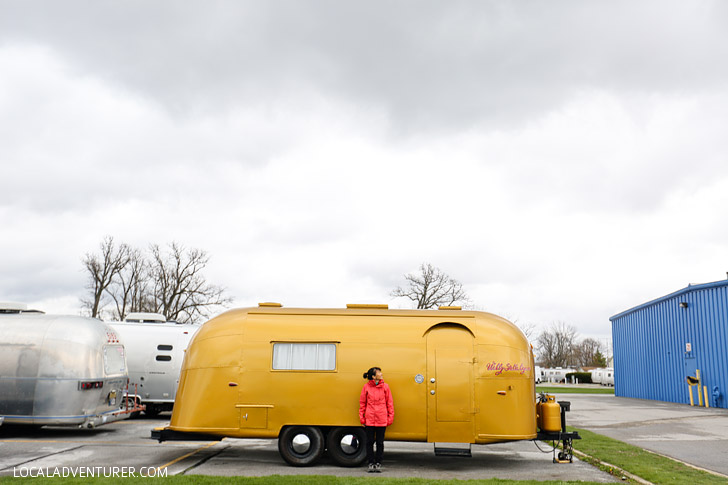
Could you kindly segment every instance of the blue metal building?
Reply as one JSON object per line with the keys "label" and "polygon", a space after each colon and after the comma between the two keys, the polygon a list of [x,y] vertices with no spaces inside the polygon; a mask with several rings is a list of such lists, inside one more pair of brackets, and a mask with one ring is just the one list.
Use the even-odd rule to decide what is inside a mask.
{"label": "blue metal building", "polygon": [[[687,376],[696,376],[696,369],[700,370],[702,385],[707,386],[710,405],[728,409],[728,280],[689,286],[673,293],[630,309],[611,317],[614,354],[615,394],[619,396],[690,404],[690,397]],[[693,394],[696,406],[698,402],[697,394]]]}

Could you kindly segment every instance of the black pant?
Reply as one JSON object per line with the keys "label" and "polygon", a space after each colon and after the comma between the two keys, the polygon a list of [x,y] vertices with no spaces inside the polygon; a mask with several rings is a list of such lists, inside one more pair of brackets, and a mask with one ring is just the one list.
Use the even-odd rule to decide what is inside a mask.
{"label": "black pant", "polygon": [[[367,459],[369,464],[376,463],[381,463],[383,454],[383,444],[386,427],[365,426],[367,441]],[[376,457],[375,459],[374,445],[376,439]]]}

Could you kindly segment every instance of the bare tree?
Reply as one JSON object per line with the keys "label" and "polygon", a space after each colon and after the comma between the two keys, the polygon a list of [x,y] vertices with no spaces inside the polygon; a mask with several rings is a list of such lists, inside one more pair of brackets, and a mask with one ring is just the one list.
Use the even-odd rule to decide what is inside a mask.
{"label": "bare tree", "polygon": [[107,237],[102,241],[100,254],[86,254],[83,261],[89,276],[90,297],[81,301],[93,316],[99,317],[106,297],[110,297],[114,304],[113,317],[122,320],[131,312],[155,312],[164,314],[168,319],[183,322],[193,322],[208,315],[217,306],[225,306],[233,300],[224,295],[225,289],[208,283],[202,273],[210,259],[206,252],[198,249],[187,250],[173,241],[166,252],[157,245],[150,245],[150,254],[124,244],[116,247],[111,237]]}
{"label": "bare tree", "polygon": [[153,303],[149,297],[148,286],[149,275],[148,264],[141,251],[135,248],[129,248],[127,264],[118,273],[107,290],[115,304],[114,317],[121,322],[130,312],[152,311]]}
{"label": "bare tree", "polygon": [[151,245],[151,274],[152,294],[154,302],[154,311],[164,314],[168,319],[183,322],[191,322],[208,315],[208,308],[225,305],[231,302],[231,298],[224,296],[224,288],[209,284],[201,273],[209,261],[209,257],[205,251],[197,249],[185,251],[183,247],[174,242],[169,245],[168,253],[163,253],[158,245]]}
{"label": "bare tree", "polygon": [[537,328],[537,325],[533,323],[525,323],[521,322],[519,318],[506,313],[505,314],[501,314],[501,316],[515,325],[519,328],[524,335],[528,341],[531,341],[533,336],[534,336]]}
{"label": "bare tree", "polygon": [[82,260],[85,268],[88,272],[89,279],[87,286],[91,293],[90,298],[81,300],[83,308],[87,309],[90,313],[91,317],[100,317],[104,304],[103,298],[105,293],[116,277],[128,262],[129,256],[129,249],[127,245],[122,244],[116,248],[112,236],[106,236],[100,244],[100,253],[87,253]]}
{"label": "bare tree", "polygon": [[527,340],[531,341],[533,336],[534,336],[537,328],[536,324],[530,323],[517,323],[517,321],[512,322],[517,325],[519,329],[523,332]]}
{"label": "bare tree", "polygon": [[574,361],[576,365],[584,367],[602,367],[606,366],[606,360],[602,352],[603,346],[598,340],[591,338],[585,338],[574,347]]}
{"label": "bare tree", "polygon": [[546,367],[565,367],[573,364],[573,351],[576,343],[577,333],[576,328],[563,322],[554,322],[550,327],[542,332],[537,340],[540,363]]}
{"label": "bare tree", "polygon": [[403,275],[407,281],[407,287],[398,287],[390,293],[392,297],[405,297],[415,302],[418,309],[428,309],[452,305],[458,302],[466,304],[469,300],[460,282],[452,278],[437,268],[428,263],[421,263],[418,273]]}

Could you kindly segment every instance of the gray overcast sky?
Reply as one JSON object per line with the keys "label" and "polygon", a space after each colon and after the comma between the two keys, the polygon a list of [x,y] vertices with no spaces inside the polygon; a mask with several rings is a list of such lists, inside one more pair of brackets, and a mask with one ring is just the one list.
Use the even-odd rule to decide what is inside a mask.
{"label": "gray overcast sky", "polygon": [[476,307],[540,326],[557,320],[574,324],[584,336],[609,337],[609,316],[689,284],[726,278],[728,190],[728,3],[716,1],[528,2],[157,1],[0,2],[0,300],[23,301],[52,313],[78,313],[85,282],[80,259],[108,235],[137,246],[174,241],[211,253],[208,280],[227,287],[237,307],[272,299],[288,306],[342,306],[348,302],[385,302],[405,308],[409,302],[390,299],[389,291],[422,262],[430,262],[462,281]]}

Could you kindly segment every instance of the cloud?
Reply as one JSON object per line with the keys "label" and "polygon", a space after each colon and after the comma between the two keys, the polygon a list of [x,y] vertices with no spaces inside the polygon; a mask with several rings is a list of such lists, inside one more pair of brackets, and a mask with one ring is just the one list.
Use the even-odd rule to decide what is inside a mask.
{"label": "cloud", "polygon": [[[6,142],[0,149],[0,154],[6,162],[4,177],[15,182],[0,194],[0,202],[50,211],[81,210],[108,203],[116,198],[155,198],[175,194],[213,193],[222,179],[226,190],[235,182],[230,173],[238,174],[238,182],[254,175],[254,168],[269,163],[298,144],[306,144],[313,131],[329,130],[331,136],[341,130],[346,121],[323,100],[309,100],[302,103],[295,99],[273,106],[254,105],[219,117],[202,116],[192,119],[176,119],[151,100],[79,72],[60,60],[51,48],[11,46],[0,48],[0,63],[6,67],[8,75],[0,79],[0,91],[7,94],[0,100],[0,106],[7,115],[1,127]],[[336,126],[326,120],[336,117]]]}
{"label": "cloud", "polygon": [[718,60],[728,57],[725,24],[728,8],[718,2],[687,4],[680,2],[614,2],[600,5],[566,2],[481,3],[477,2],[357,3],[322,1],[310,3],[280,2],[157,2],[94,3],[48,2],[42,9],[19,2],[6,5],[1,28],[4,42],[48,44],[79,69],[162,104],[172,115],[191,118],[238,109],[260,100],[287,97],[291,93],[351,99],[387,113],[398,133],[410,134],[432,130],[456,130],[483,123],[489,127],[518,126],[561,105],[583,89],[617,90],[642,94],[721,90],[728,68]]}
{"label": "cloud", "polygon": [[342,306],[348,302],[391,302],[390,291],[422,262],[431,262],[462,282],[477,306],[541,325],[560,319],[577,325],[583,334],[608,335],[610,315],[688,284],[724,277],[728,169],[724,128],[728,113],[725,58],[727,9],[722,3],[668,4],[663,2],[594,4],[579,2],[357,4],[336,2],[290,3],[199,2],[48,3],[43,6],[4,2],[0,8],[0,160],[4,185],[0,195],[0,299],[24,300],[49,310],[75,313],[85,283],[80,261],[106,234],[139,247],[175,241],[210,252],[209,280],[227,287],[237,306],[278,299],[288,306]]}

